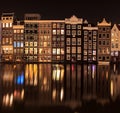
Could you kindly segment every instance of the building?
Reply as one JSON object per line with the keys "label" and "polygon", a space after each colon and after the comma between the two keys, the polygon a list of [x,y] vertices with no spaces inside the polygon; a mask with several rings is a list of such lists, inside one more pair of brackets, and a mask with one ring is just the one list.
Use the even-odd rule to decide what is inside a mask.
{"label": "building", "polygon": [[39,23],[39,31],[38,46],[38,62],[51,62],[52,60],[52,43],[51,45],[52,39],[52,28],[51,21],[45,20],[40,20]]}
{"label": "building", "polygon": [[65,23],[64,25],[64,20],[54,20],[56,21],[52,21],[52,44],[51,42],[52,46],[52,62],[64,62],[65,60],[65,56],[64,58],[65,52],[64,53],[65,48],[65,44],[64,46],[65,42],[65,34],[64,29]]}
{"label": "building", "polygon": [[111,61],[115,62],[118,61],[119,61],[120,55],[120,25],[114,24],[111,30]]}
{"label": "building", "polygon": [[110,62],[111,58],[111,23],[108,23],[105,19],[105,17],[101,23],[98,22],[97,27],[98,25],[98,60],[99,64],[101,62]]}
{"label": "building", "polygon": [[1,19],[2,27],[2,32],[1,37],[2,35],[1,42],[1,47],[2,53],[1,60],[4,61],[13,61],[13,25],[14,17],[14,13],[2,13]]}
{"label": "building", "polygon": [[1,46],[1,37],[2,39],[1,34],[1,26],[2,28],[1,24],[1,20],[0,23],[0,63],[1,61],[1,53],[2,55]]}
{"label": "building", "polygon": [[24,59],[28,62],[37,62],[38,60],[38,35],[39,37],[38,31],[39,33],[38,29],[39,27],[38,22],[40,18],[40,15],[38,14],[25,14],[24,27],[25,30],[24,31],[25,35],[24,33],[24,40],[25,38],[24,42],[25,48],[24,46],[25,50]]}
{"label": "building", "polygon": [[66,18],[65,21],[65,40],[66,38],[65,42],[65,46],[66,44],[65,49],[65,56],[66,62],[81,62],[82,60],[82,49],[81,51],[82,45],[82,28],[83,20],[82,18],[78,18],[74,15],[70,18]]}
{"label": "building", "polygon": [[83,61],[86,62],[93,62],[91,63],[96,62],[97,62],[97,41],[98,27],[93,26],[90,24],[87,25],[89,26],[83,27]]}
{"label": "building", "polygon": [[20,21],[16,21],[15,23],[14,21],[13,30],[14,35],[13,40],[13,58],[15,62],[18,61],[20,61],[18,62],[25,60],[23,59],[24,55],[24,23]]}

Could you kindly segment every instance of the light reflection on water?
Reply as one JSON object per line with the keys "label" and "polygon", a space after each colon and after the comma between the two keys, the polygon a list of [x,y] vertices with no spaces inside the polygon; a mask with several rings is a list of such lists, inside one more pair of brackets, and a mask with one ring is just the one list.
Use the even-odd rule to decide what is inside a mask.
{"label": "light reflection on water", "polygon": [[107,65],[85,64],[84,65],[78,64],[65,64],[67,65],[59,64],[7,64],[0,64],[0,102],[2,107],[14,107],[16,104],[25,106],[32,105],[40,106],[45,105],[67,105],[71,106],[71,104],[77,106],[82,106],[82,103],[85,103],[93,100],[97,103],[104,105],[105,105],[112,102],[110,101],[116,101],[120,96],[120,76],[119,65],[114,64],[114,65]]}

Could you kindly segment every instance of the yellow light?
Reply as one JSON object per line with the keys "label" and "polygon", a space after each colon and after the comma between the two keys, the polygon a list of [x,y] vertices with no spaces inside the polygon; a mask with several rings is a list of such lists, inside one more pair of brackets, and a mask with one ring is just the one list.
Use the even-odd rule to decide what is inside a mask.
{"label": "yellow light", "polygon": [[111,80],[110,87],[111,95],[112,97],[114,92],[113,91],[114,88],[113,84],[113,80]]}

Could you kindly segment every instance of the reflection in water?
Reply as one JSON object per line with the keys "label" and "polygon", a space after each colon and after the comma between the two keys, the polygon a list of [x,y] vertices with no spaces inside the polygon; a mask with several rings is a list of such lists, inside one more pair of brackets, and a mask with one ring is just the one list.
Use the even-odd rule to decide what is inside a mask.
{"label": "reflection in water", "polygon": [[18,104],[21,105],[21,104],[25,106],[32,105],[40,105],[63,104],[72,106],[76,107],[77,106],[81,106],[83,102],[84,103],[94,100],[97,103],[101,103],[99,104],[104,105],[110,103],[111,101],[115,101],[120,98],[120,75],[119,66],[115,64],[115,65],[107,65],[85,64],[63,64],[13,64],[15,65],[7,64],[0,64],[0,72],[1,70],[0,77],[0,101],[2,106],[5,107],[12,107]]}

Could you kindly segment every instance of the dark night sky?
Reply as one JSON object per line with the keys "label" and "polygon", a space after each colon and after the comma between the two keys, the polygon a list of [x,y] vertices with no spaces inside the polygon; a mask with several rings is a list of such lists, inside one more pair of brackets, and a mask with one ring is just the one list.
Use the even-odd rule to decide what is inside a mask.
{"label": "dark night sky", "polygon": [[87,21],[94,22],[101,21],[104,17],[109,21],[116,23],[120,23],[120,7],[119,3],[115,2],[107,1],[103,0],[99,1],[87,0],[77,0],[79,1],[74,0],[70,1],[56,0],[57,1],[49,0],[0,0],[0,13],[5,12],[15,12],[15,15],[20,18],[23,18],[25,12],[26,13],[39,13],[42,15],[42,19],[62,19],[71,17],[73,14],[81,18],[81,17],[85,19],[85,18],[89,20]]}

